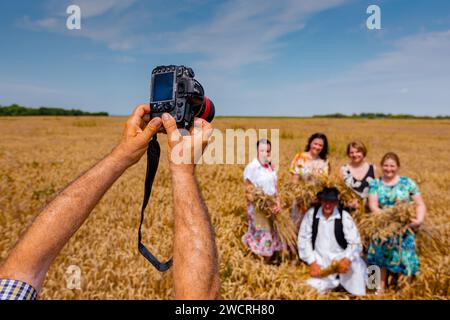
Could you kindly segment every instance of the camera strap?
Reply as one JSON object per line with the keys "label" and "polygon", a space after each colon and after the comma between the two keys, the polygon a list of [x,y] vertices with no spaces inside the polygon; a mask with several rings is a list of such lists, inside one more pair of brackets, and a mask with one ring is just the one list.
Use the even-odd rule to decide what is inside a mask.
{"label": "camera strap", "polygon": [[142,205],[141,214],[141,218],[138,233],[138,247],[139,251],[158,271],[163,272],[168,270],[172,265],[172,257],[166,263],[161,263],[146,247],[142,242],[142,236],[141,231],[144,220],[144,213],[150,198],[152,187],[154,180],[158,167],[160,155],[160,146],[157,140],[156,133],[152,139],[149,143],[147,151],[147,165],[145,183],[144,197]]}

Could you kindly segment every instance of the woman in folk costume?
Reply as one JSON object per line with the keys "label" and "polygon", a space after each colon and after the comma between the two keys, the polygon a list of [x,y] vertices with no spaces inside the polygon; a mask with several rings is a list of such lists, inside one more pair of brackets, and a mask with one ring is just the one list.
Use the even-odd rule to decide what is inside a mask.
{"label": "woman in folk costume", "polygon": [[304,152],[298,153],[295,156],[291,164],[290,169],[293,181],[297,182],[301,179],[306,180],[310,180],[317,176],[323,175],[327,176],[330,172],[330,165],[328,159],[328,140],[325,134],[321,133],[316,133],[310,136]]}
{"label": "woman in folk costume", "polygon": [[[349,188],[359,196],[364,203],[364,207],[369,211],[368,201],[369,193],[369,186],[372,181],[377,178],[377,169],[375,165],[366,161],[367,149],[363,142],[357,140],[349,143],[347,146],[347,155],[350,160],[348,163],[341,167],[340,171],[342,179]],[[351,209],[357,209],[360,205],[358,200],[355,200],[347,204]]]}
{"label": "woman in folk costume", "polygon": [[[256,255],[264,257],[268,260],[275,252],[284,249],[283,245],[278,235],[274,229],[271,221],[264,213],[256,211],[254,205],[253,192],[255,188],[260,188],[266,194],[270,196],[278,196],[277,173],[274,168],[270,160],[271,148],[270,140],[262,139],[257,142],[257,158],[253,159],[246,167],[243,174],[244,181],[246,189],[247,211],[248,231],[242,238],[243,243]],[[273,207],[273,214],[278,214],[281,210],[280,199],[278,197],[277,202]]]}
{"label": "woman in folk costume", "polygon": [[388,273],[409,277],[409,279],[417,274],[420,265],[418,256],[416,250],[415,231],[424,221],[426,214],[426,208],[422,196],[416,183],[411,179],[407,177],[399,175],[400,165],[400,161],[398,155],[392,152],[385,154],[381,161],[382,169],[382,176],[372,181],[369,190],[369,204],[372,214],[378,214],[383,208],[392,208],[397,204],[403,202],[414,202],[416,206],[416,217],[412,219],[408,230],[402,235],[390,237],[384,241],[378,240],[374,240],[370,243],[367,260],[369,265],[378,265],[381,269],[381,285],[377,293],[381,295],[384,291],[387,283]]}
{"label": "woman in folk costume", "polygon": [[[296,154],[291,164],[289,172],[292,174],[292,181],[297,184],[300,180],[305,181],[313,182],[316,180],[329,175],[331,170],[328,158],[328,140],[325,134],[321,133],[315,133],[309,137],[307,144],[304,151]],[[291,216],[297,231],[300,225],[303,215],[308,208],[298,208],[298,204],[294,201],[291,212]]]}

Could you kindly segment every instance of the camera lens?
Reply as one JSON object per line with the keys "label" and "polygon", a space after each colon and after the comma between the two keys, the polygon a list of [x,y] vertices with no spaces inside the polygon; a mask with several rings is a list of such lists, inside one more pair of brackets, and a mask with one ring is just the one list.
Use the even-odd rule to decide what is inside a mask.
{"label": "camera lens", "polygon": [[215,108],[214,104],[208,97],[204,96],[204,100],[200,107],[198,111],[195,115],[198,117],[210,122],[214,119],[215,113]]}

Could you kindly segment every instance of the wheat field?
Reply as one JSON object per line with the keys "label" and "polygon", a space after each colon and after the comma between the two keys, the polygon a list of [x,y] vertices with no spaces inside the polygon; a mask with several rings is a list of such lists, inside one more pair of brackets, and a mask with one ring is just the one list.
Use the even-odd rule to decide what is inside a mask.
{"label": "wheat field", "polygon": [[[421,270],[415,281],[401,290],[389,289],[383,299],[449,299],[450,295],[450,159],[450,120],[377,120],[321,119],[222,118],[214,120],[214,126],[219,129],[280,128],[280,160],[279,179],[281,184],[289,180],[288,166],[295,153],[303,149],[309,135],[318,131],[326,133],[330,142],[331,162],[334,173],[346,162],[345,147],[354,138],[365,142],[369,149],[368,160],[378,164],[384,152],[393,151],[399,154],[402,165],[401,173],[418,182],[428,209],[427,224],[433,231],[433,238],[419,231],[417,239]],[[24,117],[20,118],[0,118],[0,262],[4,259],[21,234],[40,210],[58,191],[109,153],[118,141],[126,118],[121,117]],[[144,156],[139,163],[126,171],[105,195],[84,224],[64,248],[50,268],[39,299],[173,299],[171,271],[159,274],[137,251],[137,235],[146,163]],[[224,299],[351,299],[347,294],[334,292],[320,295],[303,283],[308,276],[308,267],[303,264],[292,265],[288,260],[278,264],[268,264],[249,253],[241,242],[241,237],[247,230],[244,191],[242,180],[243,165],[200,165],[196,174],[215,229],[220,260],[221,280],[221,294]],[[170,184],[167,159],[162,157],[144,227],[144,242],[161,259],[171,255],[173,226]],[[66,271],[73,264],[81,269],[81,289],[68,289]],[[165,154],[165,138],[161,137],[162,154]],[[362,299],[376,299],[374,295],[367,295]]]}

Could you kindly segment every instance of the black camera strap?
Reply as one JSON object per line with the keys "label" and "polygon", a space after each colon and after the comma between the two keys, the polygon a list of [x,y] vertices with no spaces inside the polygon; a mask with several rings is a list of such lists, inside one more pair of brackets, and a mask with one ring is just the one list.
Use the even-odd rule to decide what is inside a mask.
{"label": "black camera strap", "polygon": [[141,214],[141,218],[138,233],[138,247],[139,251],[158,271],[163,272],[168,270],[172,265],[172,257],[166,263],[162,263],[148,250],[142,242],[142,238],[141,231],[144,220],[144,213],[150,198],[152,187],[154,180],[158,167],[160,155],[160,146],[157,140],[156,133],[152,139],[149,143],[147,151],[147,165],[145,183],[144,197],[142,205]]}

